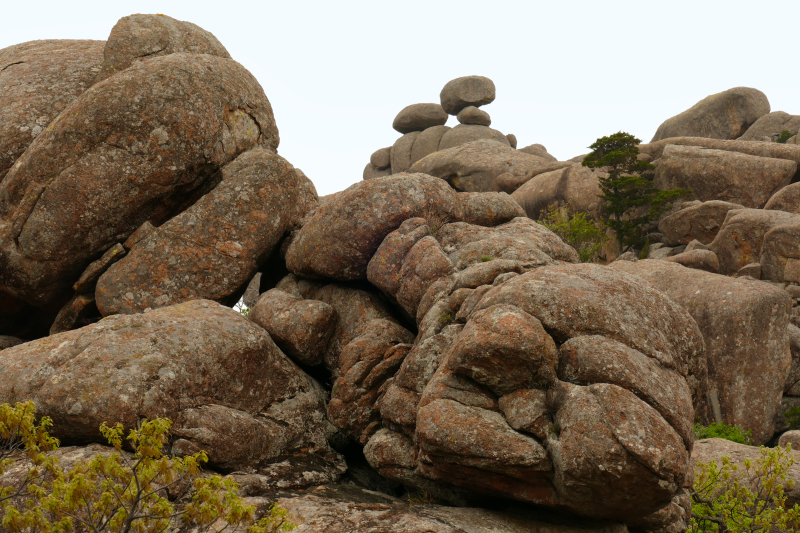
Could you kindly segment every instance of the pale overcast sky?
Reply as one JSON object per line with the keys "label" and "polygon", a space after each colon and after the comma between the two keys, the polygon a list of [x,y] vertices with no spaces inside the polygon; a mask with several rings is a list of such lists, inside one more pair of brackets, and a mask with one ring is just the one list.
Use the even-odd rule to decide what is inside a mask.
{"label": "pale overcast sky", "polygon": [[[798,64],[800,0],[744,1],[496,1],[257,1],[53,1],[25,2],[1,0],[3,27],[0,33],[0,48],[29,40],[67,38],[106,39],[116,20],[131,13],[160,13],[195,23],[213,33],[236,59],[257,76],[273,106],[281,138],[279,152],[312,179],[321,195],[339,191],[359,180],[373,150],[392,144],[400,135],[390,127],[395,116],[407,104],[439,101],[440,90],[450,78],[475,74],[490,77],[497,87],[497,100],[484,108],[492,117],[492,127],[517,136],[520,147],[539,142],[561,160],[587,152],[586,147],[599,137],[624,129],[648,142],[660,123],[708,95],[737,86],[755,87],[766,93],[773,109],[800,115],[800,71]],[[458,124],[452,116],[447,125]]]}

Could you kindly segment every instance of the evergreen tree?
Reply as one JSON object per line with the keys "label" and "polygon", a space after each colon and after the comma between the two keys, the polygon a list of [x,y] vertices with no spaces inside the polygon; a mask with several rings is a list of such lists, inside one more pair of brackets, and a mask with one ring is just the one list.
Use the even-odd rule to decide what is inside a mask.
{"label": "evergreen tree", "polygon": [[599,181],[601,206],[606,216],[602,220],[603,224],[614,231],[621,246],[623,253],[632,248],[639,249],[647,242],[643,230],[644,226],[659,219],[666,209],[676,200],[692,192],[684,189],[660,190],[653,184],[654,174],[654,165],[638,159],[640,140],[626,132],[619,132],[610,136],[601,138],[591,145],[592,152],[584,158],[582,165],[591,168],[602,168],[608,172],[608,177],[600,177]]}

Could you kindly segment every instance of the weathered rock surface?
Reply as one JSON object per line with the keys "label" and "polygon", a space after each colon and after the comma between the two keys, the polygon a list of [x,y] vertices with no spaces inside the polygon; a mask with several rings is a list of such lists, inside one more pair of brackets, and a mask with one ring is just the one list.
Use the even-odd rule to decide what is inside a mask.
{"label": "weathered rock surface", "polygon": [[800,183],[793,183],[778,190],[767,202],[764,206],[764,209],[773,210],[777,210],[800,214]]}
{"label": "weathered rock surface", "polygon": [[[661,157],[665,148],[670,145],[681,146],[692,146],[714,150],[720,150],[755,156],[793,161],[800,165],[800,146],[789,144],[755,142],[749,141],[713,139],[698,137],[675,137],[648,144],[639,145],[641,155],[653,161]],[[796,173],[794,181],[798,178]]]}
{"label": "weathered rock surface", "polygon": [[391,166],[392,174],[396,174],[401,172],[405,172],[412,164],[412,150],[415,143],[420,134],[420,131],[414,131],[404,135],[395,141],[391,151]]}
{"label": "weathered rock surface", "polygon": [[410,161],[412,165],[428,155],[438,151],[440,148],[440,143],[442,138],[451,128],[447,126],[436,126],[422,131],[416,139],[412,148]]}
{"label": "weathered rock surface", "polygon": [[366,165],[362,175],[362,180],[368,180],[382,177],[386,177],[392,175],[391,167],[383,169],[378,169],[375,165],[370,162]]}
{"label": "weathered rock surface", "polygon": [[511,145],[507,137],[499,131],[486,126],[469,124],[460,124],[447,131],[442,137],[439,144],[439,150],[444,150],[482,139],[491,140],[509,146]]}
{"label": "weathered rock surface", "polygon": [[337,194],[335,198],[320,207],[299,232],[287,250],[286,261],[290,271],[300,276],[315,278],[324,277],[340,280],[366,279],[367,264],[385,237],[400,226],[404,220],[415,217],[438,218],[448,221],[462,219],[462,209],[455,192],[443,180],[421,174],[402,174],[388,178],[360,182]]}
{"label": "weathered rock surface", "polygon": [[778,442],[778,446],[782,447],[786,447],[787,445],[791,445],[793,450],[797,451],[800,447],[800,430],[791,430],[786,432],[781,435]]}
{"label": "weathered rock surface", "polygon": [[800,129],[800,116],[792,115],[782,111],[774,111],[759,118],[739,139],[743,141],[751,141],[774,142],[774,137],[783,131],[787,130],[796,135]]}
{"label": "weathered rock surface", "polygon": [[710,244],[719,231],[729,211],[736,209],[744,209],[744,205],[716,200],[696,204],[673,213],[662,219],[658,224],[658,229],[670,242],[678,244],[687,244],[694,240],[704,244]]}
{"label": "weathered rock surface", "polygon": [[508,222],[517,217],[522,217],[526,216],[525,212],[516,200],[506,193],[484,193],[464,192],[457,194],[463,209],[463,221],[475,225],[491,227]]}
{"label": "weathered rock surface", "polygon": [[310,180],[299,177],[292,165],[272,151],[258,147],[243,154],[222,169],[222,180],[213,190],[184,212],[168,221],[135,245],[126,257],[112,266],[98,281],[97,292],[98,307],[103,315],[139,312],[199,298],[221,301],[245,286],[271,253],[281,237],[316,203],[316,193]]}
{"label": "weathered rock surface", "polygon": [[246,150],[259,145],[274,151],[279,141],[270,104],[254,77],[235,61],[207,55],[173,54],[140,62],[96,85],[66,107],[59,119],[38,136],[0,185],[0,218],[22,221],[10,235],[8,222],[1,222],[0,253],[0,289],[37,305],[50,301],[73,284],[87,265],[101,253],[126,238],[149,219],[156,227],[191,203],[206,190],[218,170]]}
{"label": "weathered rock surface", "polygon": [[430,103],[419,103],[405,107],[395,118],[392,125],[395,130],[404,134],[416,131],[421,131],[431,127],[444,125],[447,121],[448,115],[444,110],[440,104]]}
{"label": "weathered rock surface", "polygon": [[787,329],[791,300],[781,288],[755,281],[728,277],[689,269],[663,261],[646,260],[635,262],[615,262],[611,267],[634,275],[681,306],[694,318],[704,337],[708,370],[708,390],[703,391],[704,401],[710,408],[708,415],[714,416],[716,420],[752,430],[754,443],[763,444],[770,440],[774,432],[774,418],[779,406],[791,363],[787,333]]}
{"label": "weathered rock surface", "polygon": [[533,144],[519,149],[520,151],[546,159],[553,162],[557,161],[556,157],[548,153],[546,148],[541,144]]}
{"label": "weathered rock surface", "polygon": [[12,336],[0,335],[0,351],[4,350],[23,343],[26,341]]}
{"label": "weathered rock surface", "polygon": [[394,533],[398,532],[455,533],[627,533],[627,528],[622,524],[591,521],[572,516],[559,515],[542,510],[534,511],[524,508],[508,508],[503,512],[472,508],[452,507],[433,504],[413,504],[379,493],[347,485],[325,485],[301,495],[280,497],[277,502],[289,511],[290,516],[304,516],[296,531],[303,533]]}
{"label": "weathered rock surface", "polygon": [[376,151],[372,154],[370,158],[370,162],[378,169],[385,169],[391,166],[391,147],[386,147]]}
{"label": "weathered rock surface", "polygon": [[740,204],[750,208],[762,208],[773,194],[790,183],[798,168],[796,162],[783,159],[768,158],[726,151],[687,146],[667,145],[660,158],[654,162],[656,167],[654,184],[662,190],[678,188],[691,189],[693,197],[702,201],[719,200]]}
{"label": "weathered rock surface", "polygon": [[[791,367],[784,385],[783,394],[791,396],[800,396],[800,328],[790,323],[787,327],[787,334],[791,356]],[[800,446],[796,448],[800,451]]]}
{"label": "weathered rock surface", "polygon": [[209,32],[190,22],[180,21],[162,14],[134,14],[120,19],[112,29],[105,47],[102,69],[97,81],[99,81],[127,68],[136,62],[159,56],[182,52],[196,54],[206,54],[230,59],[231,57],[223,45]]}
{"label": "weathered rock surface", "polygon": [[271,289],[260,296],[248,316],[250,320],[264,328],[282,351],[298,363],[310,366],[321,364],[329,341],[334,331],[337,318],[334,308],[322,302],[313,300],[304,300],[279,289]]}
{"label": "weathered rock surface", "polygon": [[[498,496],[571,510],[584,515],[644,523],[662,512],[661,522],[676,523],[686,512],[676,510],[673,498],[682,498],[694,417],[692,377],[696,386],[704,377],[703,340],[690,315],[660,293],[617,271],[594,265],[546,264],[528,272],[510,272],[488,287],[474,268],[490,268],[499,259],[473,265],[432,285],[424,299],[435,299],[419,322],[420,334],[379,402],[384,428],[373,435],[365,448],[366,457],[383,476],[445,496],[454,489],[460,497]],[[445,250],[454,249],[450,256],[457,269],[466,243],[478,241],[469,234],[498,231],[455,223],[444,226],[435,234]],[[625,483],[603,472],[624,472]],[[532,221],[518,218],[505,227],[524,222],[535,225]],[[465,242],[455,246],[456,236]]]}
{"label": "weathered rock surface", "polygon": [[[506,145],[487,139],[482,139],[434,153],[415,163],[409,170],[413,172],[419,172],[445,179],[459,191],[472,192],[493,192],[498,191],[511,193],[524,182],[541,173],[572,165],[568,163],[553,163],[532,155],[515,150]],[[510,174],[507,181],[516,183],[516,187],[500,187],[496,180],[503,174]]]}
{"label": "weathered rock surface", "polygon": [[442,90],[440,94],[441,105],[448,114],[452,115],[456,115],[463,109],[470,106],[478,107],[492,102],[495,98],[496,90],[493,82],[488,78],[481,76],[465,76],[449,81]]}
{"label": "weathered rock surface", "polygon": [[174,422],[172,453],[192,453],[204,449],[209,453],[210,463],[218,468],[256,472],[260,466],[315,454],[338,461],[325,441],[332,430],[324,416],[324,392],[281,353],[264,330],[235,311],[210,301],[198,300],[142,314],[113,316],[91,326],[6,349],[0,361],[0,400],[33,399],[40,414],[52,417],[54,434],[66,442],[104,442],[98,429],[102,422],[120,422],[127,428],[135,427],[140,418],[168,417]]}
{"label": "weathered rock surface", "polygon": [[547,209],[552,206],[561,207],[569,207],[572,213],[586,213],[592,217],[599,220],[600,214],[600,202],[598,197],[601,193],[598,178],[606,175],[604,172],[587,168],[580,165],[571,164],[566,167],[538,174],[534,176],[513,192],[512,196],[523,208],[530,219],[538,220]]}
{"label": "weathered rock surface", "polygon": [[[721,467],[721,457],[729,456],[734,464],[738,466],[740,472],[744,471],[744,461],[749,460],[755,465],[761,453],[758,447],[741,444],[718,438],[697,440],[691,457],[692,465],[714,461]],[[794,487],[785,491],[787,507],[791,507],[796,504],[800,504],[800,451],[793,450],[790,454],[795,459],[795,464],[788,469],[787,478],[794,482]],[[755,489],[755,485],[750,485],[751,489]],[[695,472],[700,471],[695,465]]]}
{"label": "weathered rock surface", "polygon": [[39,40],[16,45],[0,50],[0,85],[3,89],[0,95],[0,183],[14,163],[33,141],[64,108],[84,92],[94,83],[103,60],[104,41],[78,40]]}
{"label": "weathered rock surface", "polygon": [[744,87],[737,87],[712,95],[708,96],[687,110],[667,120],[659,126],[651,142],[667,138],[687,136],[720,139],[738,139],[761,117],[770,112],[770,104],[765,94],[755,89]]}
{"label": "weathered rock surface", "polygon": [[715,253],[709,250],[694,249],[660,259],[669,262],[673,262],[689,268],[702,270],[713,273],[718,273],[719,269],[719,261]]}
{"label": "weathered rock surface", "polygon": [[457,120],[462,124],[468,124],[486,126],[491,126],[491,119],[488,113],[474,106],[469,106],[461,110],[457,115]]}
{"label": "weathered rock surface", "polygon": [[768,280],[780,282],[800,282],[800,237],[800,221],[796,217],[800,215],[794,215],[796,219],[785,225],[777,225],[765,233],[763,238],[760,257],[761,271],[761,278]]}
{"label": "weathered rock surface", "polygon": [[735,274],[743,267],[751,263],[758,263],[762,254],[762,247],[765,235],[772,229],[781,226],[800,223],[800,215],[779,211],[754,209],[730,210],[717,235],[708,247],[717,254],[720,266],[720,274],[729,275]]}

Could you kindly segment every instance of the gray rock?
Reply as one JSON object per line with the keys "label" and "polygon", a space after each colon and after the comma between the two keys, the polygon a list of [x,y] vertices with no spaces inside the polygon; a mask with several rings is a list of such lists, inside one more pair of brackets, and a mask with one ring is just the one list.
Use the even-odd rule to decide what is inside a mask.
{"label": "gray rock", "polygon": [[5,350],[5,349],[27,342],[22,339],[10,336],[0,335],[0,351]]}
{"label": "gray rock", "polygon": [[736,139],[742,136],[751,125],[770,111],[770,104],[765,94],[755,89],[743,87],[738,87],[706,97],[689,109],[667,120],[659,126],[651,142],[674,137],[703,137],[717,139]]}
{"label": "gray rock", "polygon": [[416,131],[421,131],[434,126],[444,125],[448,119],[448,115],[444,110],[441,105],[433,103],[419,103],[407,106],[397,115],[393,122],[393,128],[397,131],[404,134]]}
{"label": "gray rock", "polygon": [[457,116],[457,120],[462,124],[467,124],[487,126],[487,127],[491,125],[491,119],[488,113],[474,106],[468,106],[460,111]]}
{"label": "gray rock", "polygon": [[387,168],[391,166],[391,155],[392,147],[388,147],[377,150],[373,153],[370,158],[370,162],[378,169],[383,169]]}
{"label": "gray rock", "polygon": [[763,157],[719,150],[688,146],[667,145],[664,149],[661,157],[654,162],[656,168],[654,184],[662,190],[677,188],[690,189],[694,198],[704,201],[719,200],[736,203],[752,208],[762,208],[773,194],[790,183],[798,168],[798,163],[789,160]]}
{"label": "gray rock", "polygon": [[749,277],[757,280],[761,279],[761,263],[749,263],[739,269],[736,273],[734,277]]}
{"label": "gray rock", "polygon": [[506,136],[508,140],[511,147],[515,149],[517,148],[517,139],[515,135],[513,134],[507,134]]}
{"label": "gray rock", "polygon": [[413,146],[420,132],[415,131],[406,134],[399,138],[393,145],[391,155],[391,174],[395,174],[406,171],[412,165],[411,156]]}
{"label": "gray rock", "polygon": [[777,111],[766,114],[760,118],[738,139],[744,141],[755,141],[772,142],[776,136],[786,129],[796,135],[800,129],[800,116],[792,115],[782,111]]}
{"label": "gray rock", "polygon": [[249,308],[253,308],[258,300],[260,295],[260,289],[262,273],[258,271],[249,282],[242,298],[245,306]]}
{"label": "gray rock", "polygon": [[[511,195],[525,210],[528,217],[537,220],[551,206],[564,207],[568,206],[572,212],[586,213],[596,220],[600,218],[600,203],[598,197],[601,193],[598,178],[606,174],[600,169],[592,169],[575,164],[563,163],[569,165],[564,168],[538,174],[534,176],[515,191]],[[561,165],[562,163],[549,163],[551,165]]]}
{"label": "gray rock", "polygon": [[776,210],[800,214],[800,181],[786,186],[777,191],[767,202],[763,207],[767,210]]}
{"label": "gray rock", "polygon": [[[519,149],[519,150],[545,159],[553,162],[557,161],[557,158],[548,153],[545,147],[541,144],[533,144]],[[583,157],[581,156],[581,162]]]}
{"label": "gray rock", "polygon": [[682,243],[687,244],[695,240],[705,244],[711,243],[719,231],[729,211],[736,209],[744,209],[744,205],[716,200],[706,202],[684,203],[689,205],[659,221],[658,229],[670,241],[677,244]]}
{"label": "gray rock", "polygon": [[420,132],[414,143],[411,152],[411,163],[412,165],[426,156],[439,150],[440,143],[442,138],[451,128],[447,126],[435,126]]}
{"label": "gray rock", "polygon": [[477,125],[459,124],[446,133],[441,139],[439,146],[440,150],[456,147],[470,142],[482,139],[489,139],[510,146],[510,144],[506,136],[497,130],[484,126]]}
{"label": "gray rock", "polygon": [[440,93],[440,97],[442,106],[447,113],[452,115],[456,115],[464,108],[470,106],[476,106],[476,107],[490,103],[495,100],[495,86],[491,79],[481,76],[467,76],[454,79],[447,83]]}
{"label": "gray rock", "polygon": [[363,172],[363,180],[368,180],[392,175],[391,167],[383,169],[378,169],[371,162],[367,164]]}

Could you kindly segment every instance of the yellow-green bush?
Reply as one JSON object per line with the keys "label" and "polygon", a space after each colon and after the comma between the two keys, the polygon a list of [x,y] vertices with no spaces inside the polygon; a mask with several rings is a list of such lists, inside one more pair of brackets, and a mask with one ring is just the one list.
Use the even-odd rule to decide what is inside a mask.
{"label": "yellow-green bush", "polygon": [[[266,516],[256,522],[254,508],[244,503],[233,480],[217,475],[203,476],[201,466],[208,458],[204,451],[186,457],[167,457],[164,452],[172,422],[166,419],[145,420],[125,438],[123,428],[119,423],[112,427],[103,424],[100,430],[116,452],[108,454],[99,454],[79,462],[66,472],[53,456],[45,453],[57,449],[59,442],[47,434],[52,422],[46,417],[35,423],[35,407],[31,401],[14,405],[0,404],[0,477],[14,465],[25,464],[24,479],[7,486],[0,485],[0,514],[3,530],[13,533],[64,533],[76,531],[119,533],[139,533],[162,532],[171,524],[178,525],[182,522],[203,531],[220,531],[230,526],[247,526],[248,533],[272,533],[296,528],[284,509],[274,505]],[[123,453],[123,440],[127,440],[134,454]]]}

